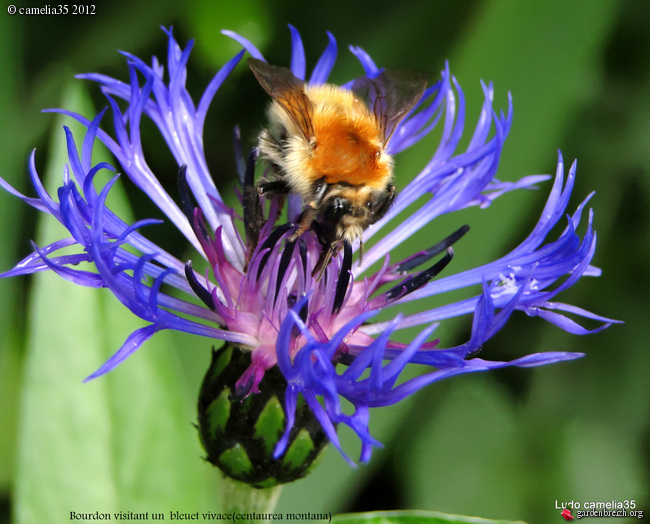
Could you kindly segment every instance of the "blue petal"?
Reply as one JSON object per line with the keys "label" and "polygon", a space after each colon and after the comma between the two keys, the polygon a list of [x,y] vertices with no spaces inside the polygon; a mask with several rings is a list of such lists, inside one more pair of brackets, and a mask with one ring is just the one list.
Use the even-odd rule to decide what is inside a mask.
{"label": "blue petal", "polygon": [[328,38],[328,45],[318,61],[309,80],[309,84],[317,85],[322,84],[327,82],[336,60],[337,54],[337,44],[333,35],[329,32],[327,32]]}

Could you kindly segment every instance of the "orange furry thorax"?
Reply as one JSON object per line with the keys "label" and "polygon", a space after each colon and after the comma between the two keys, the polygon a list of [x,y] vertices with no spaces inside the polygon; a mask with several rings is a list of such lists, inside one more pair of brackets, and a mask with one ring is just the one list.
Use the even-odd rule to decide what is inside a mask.
{"label": "orange furry thorax", "polygon": [[315,173],[324,178],[328,184],[344,183],[356,186],[367,185],[377,188],[383,188],[392,175],[392,161],[383,151],[383,140],[376,118],[367,108],[364,103],[355,98],[352,92],[333,86],[306,87],[306,94],[314,106],[312,121],[314,131],[315,145],[309,162]]}

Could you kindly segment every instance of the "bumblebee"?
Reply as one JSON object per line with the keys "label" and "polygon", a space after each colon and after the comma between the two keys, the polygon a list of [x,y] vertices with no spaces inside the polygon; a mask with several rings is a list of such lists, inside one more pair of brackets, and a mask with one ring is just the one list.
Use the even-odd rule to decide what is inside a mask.
{"label": "bumblebee", "polygon": [[385,150],[397,125],[421,99],[427,83],[421,78],[401,76],[386,70],[374,78],[362,78],[354,81],[350,89],[328,84],[310,85],[295,77],[289,69],[270,65],[252,57],[248,63],[259,83],[272,99],[268,110],[269,126],[260,133],[258,143],[260,158],[272,165],[272,176],[257,183],[258,194],[296,194],[302,197],[303,209],[289,242],[293,242],[312,226],[323,245],[323,253],[314,271],[321,276],[332,257],[343,244],[362,239],[363,231],[386,214],[396,196],[393,181],[393,158]]}

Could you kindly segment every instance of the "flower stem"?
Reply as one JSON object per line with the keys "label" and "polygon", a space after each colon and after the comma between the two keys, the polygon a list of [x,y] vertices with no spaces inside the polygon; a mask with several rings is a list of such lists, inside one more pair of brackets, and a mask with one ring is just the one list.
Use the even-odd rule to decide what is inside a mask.
{"label": "flower stem", "polygon": [[224,475],[222,475],[222,488],[221,490],[223,511],[229,513],[238,513],[237,522],[242,524],[251,523],[270,522],[270,515],[273,511],[277,503],[282,488],[281,484],[268,488],[255,488],[247,484],[238,481]]}

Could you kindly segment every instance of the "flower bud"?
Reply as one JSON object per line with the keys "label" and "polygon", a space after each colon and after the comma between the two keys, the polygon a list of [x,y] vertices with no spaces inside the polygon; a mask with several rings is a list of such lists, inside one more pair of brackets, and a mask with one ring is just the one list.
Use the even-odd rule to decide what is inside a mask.
{"label": "flower bud", "polygon": [[293,481],[306,475],[328,442],[320,424],[303,398],[299,396],[295,420],[285,452],[277,458],[273,458],[274,451],[286,428],[285,398],[286,380],[276,367],[266,371],[259,385],[260,393],[249,395],[242,399],[234,394],[236,383],[251,363],[250,352],[227,343],[220,350],[213,350],[211,363],[201,388],[198,405],[198,427],[202,444],[207,454],[206,459],[221,470],[225,475],[258,488],[265,488]]}

